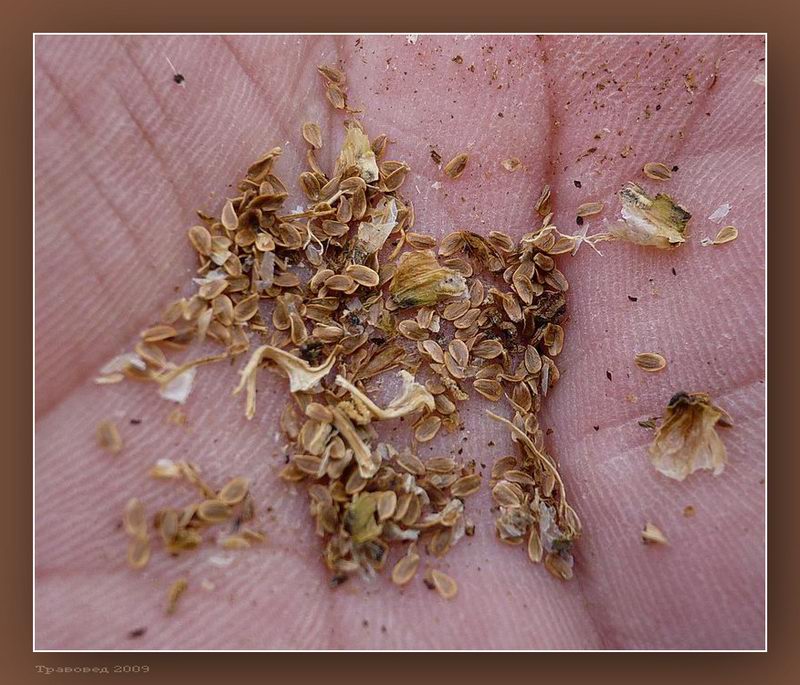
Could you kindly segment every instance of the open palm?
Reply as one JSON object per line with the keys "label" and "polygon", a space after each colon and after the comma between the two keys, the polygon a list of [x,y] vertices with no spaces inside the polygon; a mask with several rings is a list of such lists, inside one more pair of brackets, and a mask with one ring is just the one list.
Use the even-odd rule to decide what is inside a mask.
{"label": "open palm", "polygon": [[[757,648],[763,646],[764,596],[764,224],[764,130],[763,45],[759,37],[423,37],[63,37],[36,39],[36,646],[42,648]],[[403,193],[415,203],[418,231],[441,237],[453,230],[503,230],[516,237],[534,227],[533,205],[544,182],[552,186],[556,226],[573,233],[576,206],[591,199],[606,202],[606,218],[617,211],[616,191],[650,160],[678,166],[666,188],[692,212],[691,241],[673,252],[604,243],[601,257],[585,247],[562,261],[570,286],[561,380],[548,397],[542,423],[584,526],[573,580],[563,584],[496,539],[487,489],[467,502],[478,528],[443,560],[461,588],[455,601],[443,602],[418,581],[399,591],[384,578],[330,588],[302,491],[276,479],[285,458],[275,424],[287,392],[280,378],[261,374],[257,417],[246,422],[241,398],[229,396],[238,375],[226,364],[200,368],[182,427],[165,420],[172,408],[148,385],[96,386],[91,380],[105,361],[127,349],[168,302],[190,292],[194,261],[185,233],[198,207],[217,213],[250,161],[275,144],[285,149],[277,171],[288,183],[305,165],[300,123],[318,121],[326,143],[320,158],[328,169],[343,135],[342,116],[325,102],[315,66],[340,61],[348,75],[351,105],[363,107],[366,131],[391,137],[390,157],[412,165]],[[143,573],[127,568],[119,516],[127,498],[138,495],[150,510],[188,494],[149,480],[146,471],[158,458],[191,459],[216,484],[234,475],[249,475],[268,542],[235,555],[231,566],[215,567],[204,551],[174,560],[157,551]],[[736,420],[723,435],[731,464],[719,478],[698,472],[680,484],[656,474],[645,454],[651,434],[636,422],[655,415],[676,390],[708,391]],[[483,420],[485,403],[476,401],[463,412],[466,431],[439,436],[432,446],[444,452],[459,440],[463,458],[486,464],[512,451],[506,430]],[[698,241],[720,227],[704,219],[726,201],[733,207],[725,221],[741,229],[738,242],[703,248]],[[127,447],[115,458],[95,445],[94,426],[105,417],[117,420]],[[458,181],[446,179],[430,157],[432,148],[448,159],[466,150],[471,164]],[[164,617],[163,596],[170,582],[186,574],[191,585],[175,616]],[[631,364],[635,352],[659,351],[670,360],[666,372],[646,376]],[[638,534],[646,520],[655,522],[669,537],[669,546],[643,547]],[[510,174],[499,162],[514,156],[525,168]],[[166,58],[186,77],[179,85]]]}

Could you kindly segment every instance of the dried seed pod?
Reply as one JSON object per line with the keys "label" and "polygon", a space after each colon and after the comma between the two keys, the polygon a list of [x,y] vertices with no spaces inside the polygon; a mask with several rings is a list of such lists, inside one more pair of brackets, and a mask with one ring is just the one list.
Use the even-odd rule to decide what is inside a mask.
{"label": "dried seed pod", "polygon": [[635,356],[634,361],[637,367],[646,372],[657,372],[662,370],[666,367],[667,363],[666,359],[661,355],[657,353],[640,353]]}
{"label": "dried seed pod", "polygon": [[643,170],[644,175],[651,179],[656,180],[665,181],[670,179],[672,175],[670,168],[661,163],[649,162],[644,165]]}
{"label": "dried seed pod", "polygon": [[452,179],[456,179],[460,177],[466,169],[468,161],[468,155],[463,152],[452,159],[445,165],[444,170],[445,174]]}

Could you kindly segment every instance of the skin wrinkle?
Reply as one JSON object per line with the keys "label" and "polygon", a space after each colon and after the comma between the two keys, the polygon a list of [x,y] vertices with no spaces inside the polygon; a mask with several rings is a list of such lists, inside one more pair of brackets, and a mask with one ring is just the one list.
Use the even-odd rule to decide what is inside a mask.
{"label": "skin wrinkle", "polygon": [[[757,497],[751,497],[741,506],[730,494],[741,490],[746,476],[747,492],[759,491],[754,478],[759,472],[758,460],[764,453],[757,448],[746,469],[732,467],[720,480],[707,482],[701,475],[677,488],[671,483],[659,482],[649,470],[644,452],[630,438],[646,443],[645,431],[634,424],[626,429],[623,421],[610,432],[602,414],[615,414],[620,406],[629,411],[613,393],[600,401],[600,410],[581,419],[578,433],[555,434],[554,453],[565,470],[565,479],[587,528],[586,539],[579,544],[576,578],[570,584],[558,585],[540,568],[532,567],[518,549],[506,549],[494,541],[488,495],[471,509],[480,530],[458,550],[465,566],[457,575],[465,593],[452,604],[437,604],[423,587],[404,590],[401,597],[390,588],[379,598],[365,593],[374,593],[382,584],[361,587],[357,582],[331,593],[325,585],[327,579],[318,559],[319,548],[308,518],[302,492],[290,496],[288,487],[276,485],[274,475],[279,465],[279,443],[273,443],[270,416],[274,410],[265,398],[273,396],[280,407],[282,394],[269,391],[283,387],[267,373],[259,382],[259,414],[251,427],[241,419],[242,403],[228,397],[232,381],[230,367],[203,370],[186,410],[191,420],[188,431],[164,425],[163,418],[172,406],[158,402],[140,385],[101,391],[86,384],[61,387],[61,399],[46,416],[37,415],[37,522],[52,522],[37,528],[37,558],[45,571],[37,607],[37,647],[65,645],[83,647],[99,646],[140,648],[185,645],[196,647],[221,646],[328,646],[339,648],[355,645],[363,647],[457,646],[461,645],[506,647],[512,639],[501,627],[522,605],[518,597],[506,597],[503,583],[524,584],[523,602],[530,604],[521,619],[527,627],[525,643],[514,641],[515,646],[555,645],[560,647],[582,645],[631,647],[671,645],[682,639],[690,646],[755,644],[760,638],[756,615],[761,599],[759,591],[763,551],[749,545],[749,538],[737,538],[741,551],[723,544],[724,537],[714,538],[715,564],[725,563],[732,567],[724,573],[733,580],[746,577],[742,587],[755,609],[739,618],[728,601],[729,584],[720,585],[706,597],[695,594],[683,602],[680,595],[669,594],[652,607],[658,612],[651,617],[647,602],[641,603],[648,583],[657,577],[672,588],[684,578],[684,571],[673,562],[685,556],[684,566],[704,575],[712,566],[703,556],[694,554],[692,542],[706,539],[715,527],[732,537],[732,523],[741,514],[751,521],[756,534],[762,509]],[[71,523],[77,514],[75,498],[83,497],[81,479],[73,480],[67,491],[59,491],[54,469],[66,453],[91,481],[111,484],[111,495],[101,509],[117,517],[122,503],[129,494],[150,492],[142,473],[157,457],[196,458],[214,481],[236,473],[252,475],[258,483],[260,500],[272,499],[275,507],[290,506],[291,515],[258,516],[274,545],[266,555],[262,550],[247,550],[233,569],[221,572],[215,580],[219,590],[207,594],[197,588],[171,622],[164,622],[160,614],[161,592],[179,571],[168,559],[156,560],[145,578],[123,568],[124,545],[110,525],[97,545],[105,558],[92,557],[92,569],[103,569],[81,583],[80,558],[66,556],[84,549],[87,532]],[[413,195],[414,174],[419,179],[430,171],[426,145],[417,146],[413,157],[402,152],[409,141],[382,126],[376,105],[388,105],[391,99],[365,95],[353,97],[353,106],[365,106],[365,120],[371,137],[385,131],[398,141],[390,150],[390,158],[407,160],[413,168],[406,194],[414,198],[419,220],[416,230],[424,233],[434,227],[438,237],[457,227],[509,230],[502,222],[502,213],[473,215],[470,210],[476,188],[486,187],[488,193],[499,183],[520,183],[523,193],[512,195],[517,202],[531,206],[539,187],[529,183],[538,173],[530,170],[511,175],[463,177],[449,203],[429,192],[427,202],[418,201]],[[590,339],[599,334],[583,306],[573,307],[572,320],[568,325],[563,365],[564,377],[549,397],[544,424],[561,430],[585,413],[584,404],[616,388],[600,373],[597,380],[576,382],[572,376],[581,373],[580,357],[586,352],[573,347],[582,328]],[[603,281],[603,270],[614,264],[619,267],[624,259],[638,265],[644,255],[639,251],[621,246],[596,262],[578,261],[594,257],[584,248],[574,260],[564,259],[572,285],[570,303],[594,302],[593,292],[615,292],[626,285]],[[688,524],[679,525],[667,517],[664,529],[673,544],[669,554],[654,556],[638,544],[636,527],[646,507],[656,513],[679,517],[684,502],[700,505],[697,516]],[[504,431],[483,426],[477,409],[465,415],[465,421],[472,431],[464,456],[474,456],[490,465],[494,457],[501,456],[508,439]],[[94,450],[91,428],[104,414],[123,411],[120,424],[127,447],[109,470],[108,457]],[[722,278],[732,260],[745,258],[736,248],[743,244],[744,235],[730,248],[680,253],[679,273],[694,273],[718,259]],[[341,136],[339,114],[330,111],[318,82],[312,91],[313,107],[320,105],[325,116],[319,118],[329,153]],[[748,384],[731,397],[733,418],[738,419],[737,407],[756,412],[763,409],[763,388],[757,388],[757,371],[747,374]],[[301,146],[298,120],[285,127],[293,147],[278,166],[278,172],[288,183],[293,182],[300,162],[295,145]],[[416,82],[415,54],[422,51],[428,57],[435,41],[425,36],[412,50],[405,51],[399,69],[409,70],[410,77],[394,85],[401,92]],[[182,43],[199,48],[193,61],[191,49],[181,56],[182,64],[195,63],[197,72],[187,84],[188,89],[193,83],[213,85],[214,71],[207,72],[203,60],[203,40]],[[613,457],[615,442],[636,460],[636,466],[609,470],[607,459],[587,467],[594,453],[609,452]],[[96,580],[103,591],[103,605],[114,607],[115,619],[92,607],[93,592],[58,592],[59,600],[48,588],[85,588]],[[204,431],[228,425],[241,429],[236,440],[221,450],[202,436]],[[614,587],[626,587],[615,568],[622,570],[632,561],[642,577],[633,586],[634,595],[616,598]],[[600,169],[602,173],[583,185],[604,199],[617,190],[609,180],[608,169]],[[566,213],[574,202],[563,202],[565,191],[570,192],[571,177],[557,178],[552,185],[557,208]],[[604,510],[598,492],[611,497],[622,486],[637,495],[612,509]],[[186,630],[207,612],[217,612],[220,624],[215,632]],[[475,583],[481,584],[481,603],[474,608],[481,620],[475,620],[473,611],[465,613],[460,599],[466,599]],[[358,61],[347,55],[345,67],[354,92],[362,81]],[[285,124],[280,122],[262,134],[263,144],[251,154],[284,141],[273,138],[276,130],[282,134]],[[124,636],[137,620],[150,628],[141,641],[127,641]],[[314,54],[322,41],[317,41],[302,58],[305,64],[336,61],[326,54],[323,59]],[[430,122],[443,146],[454,146],[446,125]],[[563,120],[561,133],[592,130],[592,124]],[[488,136],[508,135],[500,121],[495,133],[479,135],[474,148],[480,151]],[[287,578],[296,578],[300,588],[296,598],[285,597]],[[262,58],[287,51],[281,41],[266,42],[270,47]],[[607,302],[604,306],[619,317],[631,303]],[[433,91],[450,77],[440,68],[431,78]],[[624,167],[641,160],[635,155],[616,169],[614,178],[624,179]],[[75,531],[67,546],[58,544],[59,530]],[[608,352],[620,366],[627,361],[626,350]],[[756,354],[763,349],[763,340],[748,341],[746,349]],[[697,194],[674,191],[682,199],[685,193],[691,210],[697,206]],[[595,436],[586,419],[596,418],[605,429]],[[65,611],[72,616],[72,625],[53,619],[53,614]],[[745,426],[756,428],[763,417],[756,416],[741,428],[744,437],[750,434]],[[483,84],[472,84],[478,97],[493,92]],[[729,374],[730,384],[717,382],[716,388],[730,388],[742,376]],[[125,422],[132,416],[143,418],[143,425],[132,429]],[[665,126],[654,132],[661,144],[669,139]],[[166,158],[179,155],[166,140],[163,148]],[[183,210],[179,228],[190,225],[190,212]],[[84,598],[86,610],[70,603],[71,596]],[[498,446],[480,454],[480,446],[492,439]],[[443,55],[430,57],[432,65],[449,59],[446,48]],[[697,364],[690,376],[704,378],[707,372]],[[689,632],[683,636],[668,633],[670,624]],[[336,40],[340,55],[349,42],[346,36]],[[571,232],[573,225],[557,215],[557,224]],[[48,385],[48,395],[59,386],[56,375]],[[698,304],[686,316],[697,317],[704,309]],[[491,170],[494,153],[486,159],[482,171]],[[346,628],[335,629],[340,617],[347,617]],[[469,112],[464,112],[463,129],[471,126]],[[398,130],[414,131],[402,120],[397,123]],[[48,331],[47,322],[40,322],[39,338]],[[736,427],[722,435],[731,450],[730,438]],[[505,621],[491,615],[493,611],[506,611]],[[548,629],[552,617],[566,624]],[[616,473],[625,474],[631,483],[619,483]],[[746,291],[749,297],[761,296],[757,287]],[[741,179],[746,186],[756,182],[759,176]],[[681,160],[681,170],[692,167],[692,160]],[[102,315],[103,295],[98,293],[99,303],[94,305]],[[701,617],[694,611],[713,601]],[[237,159],[236,168],[245,168],[248,159]],[[593,160],[584,160],[584,169],[595,169]],[[496,55],[503,50],[504,41],[496,40]],[[52,344],[62,347],[64,342],[57,333]],[[237,570],[250,569],[245,583]],[[713,354],[721,354],[712,346],[701,346],[699,350],[713,350]],[[369,618],[369,629],[362,628],[361,618]],[[420,141],[433,140],[421,129]],[[256,111],[263,103],[254,102],[247,107]],[[714,169],[716,164],[712,153],[707,168]],[[423,610],[430,618],[418,626]],[[94,627],[82,630],[81,626],[91,619]],[[42,278],[42,263],[37,264],[37,279]],[[241,621],[252,627],[244,636]],[[742,229],[747,222],[743,216],[736,219]],[[646,406],[643,398],[630,412]],[[457,198],[463,194],[471,202],[462,204]],[[250,607],[250,595],[258,601],[258,607]],[[617,102],[616,118],[625,113]],[[744,466],[742,454],[731,457]],[[688,188],[694,182],[690,175],[684,180]],[[246,120],[253,115],[250,110],[239,117]],[[89,502],[87,510],[97,514],[98,510]],[[578,145],[572,137],[561,144]],[[196,142],[180,140],[180,148]],[[387,633],[380,632],[381,621],[387,625]],[[198,196],[214,189],[203,186]],[[450,555],[446,560],[449,565],[458,563]],[[155,589],[148,584],[157,578],[159,585]],[[461,135],[457,122],[452,136]],[[71,293],[68,289],[62,294],[66,302]],[[658,260],[667,271],[670,262]],[[645,274],[650,266],[636,266]],[[165,496],[170,487],[157,488]],[[62,575],[69,575],[69,583],[64,585]],[[127,591],[137,600],[126,601]],[[419,81],[421,86],[429,73],[425,72]],[[422,89],[419,98],[431,97]],[[648,320],[644,316],[638,326],[644,326]],[[725,88],[723,79],[714,88]],[[630,615],[637,606],[641,615]],[[760,227],[755,222],[750,230],[754,232]],[[726,394],[716,396],[724,404]],[[751,318],[759,307],[749,309]],[[293,551],[289,556],[280,551],[285,549]],[[439,443],[432,454],[444,448]],[[187,205],[198,204],[189,197]],[[56,511],[62,512],[58,518],[51,516]],[[570,46],[571,59],[577,53]],[[634,50],[627,42],[624,50]],[[371,40],[377,46],[385,41]],[[633,387],[647,382],[640,379]],[[711,587],[706,580],[700,587]],[[585,435],[595,438],[590,444]],[[130,614],[135,606],[136,619]],[[612,50],[613,40],[605,49]],[[733,349],[743,349],[738,342]],[[437,625],[439,633],[430,632]],[[183,277],[169,280],[178,283]],[[559,421],[549,420],[557,414]],[[670,498],[676,500],[670,509]],[[199,106],[195,100],[189,107]],[[505,127],[511,125],[506,116]]]}

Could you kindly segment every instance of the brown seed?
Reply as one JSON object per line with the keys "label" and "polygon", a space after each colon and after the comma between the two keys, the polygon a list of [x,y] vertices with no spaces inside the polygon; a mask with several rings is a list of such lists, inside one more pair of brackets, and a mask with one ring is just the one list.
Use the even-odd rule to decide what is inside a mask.
{"label": "brown seed", "polygon": [[133,537],[129,543],[127,557],[129,565],[135,569],[140,569],[147,565],[150,557],[150,547],[148,537]]}
{"label": "brown seed", "polygon": [[667,363],[666,359],[661,355],[657,353],[640,353],[635,356],[634,361],[637,367],[646,372],[657,372],[662,370],[666,367]]}
{"label": "brown seed", "polygon": [[499,400],[503,394],[503,390],[502,386],[498,381],[491,379],[478,379],[473,382],[474,389],[484,397],[494,402]]}
{"label": "brown seed", "polygon": [[167,615],[173,615],[177,607],[177,603],[188,587],[188,580],[181,578],[173,583],[168,590],[167,595],[167,603],[165,611]]}
{"label": "brown seed", "polygon": [[455,481],[451,487],[450,491],[453,496],[461,498],[471,495],[478,491],[480,487],[481,479],[480,475],[476,474],[470,474],[462,477]]}
{"label": "brown seed", "polygon": [[455,339],[448,344],[448,351],[454,361],[460,366],[465,367],[469,361],[469,351],[465,343],[461,340]]}
{"label": "brown seed", "polygon": [[445,174],[452,179],[457,179],[462,175],[466,168],[468,160],[468,155],[462,152],[445,165],[444,170]]}
{"label": "brown seed", "polygon": [[224,206],[221,215],[221,221],[226,230],[233,231],[238,227],[238,219],[232,203],[229,199]]}
{"label": "brown seed", "polygon": [[643,166],[643,173],[649,178],[655,180],[665,181],[670,179],[672,174],[670,168],[661,163],[649,162]]}
{"label": "brown seed", "polygon": [[392,580],[396,585],[401,586],[405,585],[413,579],[419,565],[420,560],[420,556],[413,551],[409,550],[407,554],[399,559],[392,571]]}
{"label": "brown seed", "polygon": [[720,245],[735,241],[738,237],[738,229],[733,226],[726,226],[721,228],[714,239],[708,243],[704,242],[704,244]]}
{"label": "brown seed", "polygon": [[177,335],[176,329],[168,325],[156,325],[141,332],[140,337],[146,342],[153,342],[165,340],[173,337]]}
{"label": "brown seed", "polygon": [[218,499],[212,499],[202,502],[199,506],[197,512],[197,516],[202,520],[209,523],[218,523],[223,522],[229,519],[231,514],[230,508],[222,501]]}
{"label": "brown seed", "polygon": [[356,283],[368,287],[375,287],[380,283],[380,278],[377,272],[370,268],[362,265],[355,264],[347,267],[346,272]]}
{"label": "brown seed", "polygon": [[429,415],[420,422],[417,426],[414,433],[415,439],[419,442],[426,442],[432,440],[436,435],[441,425],[441,417],[434,415]]}
{"label": "brown seed", "polygon": [[448,575],[436,569],[431,569],[429,575],[429,579],[432,581],[433,585],[440,596],[447,600],[453,599],[457,595],[458,587],[456,581]]}
{"label": "brown seed", "polygon": [[490,340],[484,340],[473,346],[472,351],[471,351],[474,356],[482,359],[493,359],[499,356],[503,353],[503,345],[497,340],[488,339]]}
{"label": "brown seed", "polygon": [[317,149],[322,148],[322,140],[320,127],[315,123],[307,122],[302,125],[302,133],[303,137],[312,148]]}
{"label": "brown seed", "polygon": [[248,321],[254,317],[258,311],[259,295],[254,294],[240,301],[233,309],[234,321],[240,323]]}
{"label": "brown seed", "polygon": [[123,449],[123,442],[116,424],[110,420],[103,420],[98,425],[96,431],[96,437],[98,445],[103,449],[113,454],[117,454]]}
{"label": "brown seed", "polygon": [[517,157],[513,157],[502,161],[503,168],[510,172],[514,172],[522,167],[522,163]]}
{"label": "brown seed", "polygon": [[145,537],[147,533],[147,526],[144,508],[139,499],[131,498],[126,504],[124,511],[123,518],[124,527],[129,535],[137,537]]}
{"label": "brown seed", "polygon": [[585,217],[598,214],[603,211],[604,205],[602,202],[588,202],[582,204],[576,209],[576,217]]}
{"label": "brown seed", "polygon": [[531,526],[528,540],[527,551],[530,560],[534,563],[539,563],[542,561],[543,551],[538,532],[535,526]]}
{"label": "brown seed", "polygon": [[401,452],[396,458],[397,464],[404,470],[413,475],[421,477],[425,475],[426,471],[425,464],[416,456],[407,451],[405,452]]}
{"label": "brown seed", "polygon": [[521,505],[522,501],[521,491],[519,487],[513,485],[507,481],[502,480],[496,484],[492,490],[492,496],[495,502],[502,507],[516,507]]}
{"label": "brown seed", "polygon": [[197,225],[189,229],[188,233],[189,239],[196,251],[201,255],[207,256],[211,252],[212,246],[212,240],[209,231],[203,226]]}
{"label": "brown seed", "polygon": [[247,494],[249,487],[249,481],[247,478],[237,477],[228,482],[220,491],[218,496],[220,501],[227,505],[235,505],[242,501]]}

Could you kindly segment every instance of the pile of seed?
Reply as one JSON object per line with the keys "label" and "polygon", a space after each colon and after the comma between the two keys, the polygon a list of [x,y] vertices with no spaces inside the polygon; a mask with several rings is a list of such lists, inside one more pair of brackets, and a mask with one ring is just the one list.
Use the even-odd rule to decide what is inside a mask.
{"label": "pile of seed", "polygon": [[[273,148],[253,163],[238,186],[238,194],[224,203],[219,217],[198,211],[200,223],[189,229],[188,238],[197,256],[196,292],[169,305],[131,353],[116,358],[104,368],[99,382],[110,383],[129,378],[154,382],[167,399],[185,400],[199,365],[245,356],[236,392],[246,392],[245,416],[256,417],[257,372],[265,367],[288,378],[291,397],[279,418],[290,460],[281,473],[283,480],[306,485],[310,511],[323,545],[323,558],[336,585],[354,574],[371,575],[385,566],[392,546],[408,547],[390,574],[399,586],[411,581],[419,565],[421,546],[437,559],[475,528],[465,513],[465,499],[481,487],[474,461],[464,464],[443,456],[422,460],[417,454],[419,445],[462,426],[458,407],[478,396],[507,407],[511,417],[491,416],[506,423],[519,455],[500,459],[492,468],[493,496],[498,507],[497,534],[503,542],[526,545],[530,559],[564,580],[572,575],[571,549],[582,528],[570,504],[555,460],[546,452],[537,417],[543,399],[560,376],[555,360],[563,348],[566,281],[554,258],[575,249],[580,238],[561,234],[551,222],[549,189],[545,189],[536,206],[542,224],[516,239],[496,230],[483,236],[467,231],[452,232],[440,242],[414,230],[414,206],[401,192],[409,166],[387,158],[387,136],[368,138],[360,122],[351,118],[334,169],[322,170],[315,156],[324,143],[317,124],[303,124],[308,167],[297,179],[307,201],[294,212],[283,209],[290,192],[274,170],[281,148]],[[160,512],[156,522],[168,549],[192,547],[196,528],[211,523],[206,513],[232,515],[222,492],[204,491],[204,501],[181,511]],[[333,67],[320,67],[330,102],[347,113],[344,75]],[[423,580],[447,598],[456,595],[456,582],[438,569],[429,568]],[[221,353],[172,362],[169,353],[195,350],[206,339],[223,348]],[[400,421],[411,429],[408,443],[387,442],[382,425]],[[385,380],[397,375],[401,386],[395,398],[378,398]],[[468,164],[464,154],[450,174],[454,182]],[[179,466],[181,476],[198,483],[188,466]]]}

